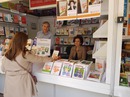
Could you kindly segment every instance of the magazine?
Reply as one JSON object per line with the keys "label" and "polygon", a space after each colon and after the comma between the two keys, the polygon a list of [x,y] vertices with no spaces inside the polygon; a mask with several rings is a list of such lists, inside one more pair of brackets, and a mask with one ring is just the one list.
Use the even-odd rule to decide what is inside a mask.
{"label": "magazine", "polygon": [[51,73],[51,74],[55,75],[59,75],[61,70],[62,64],[62,62],[56,61],[55,61],[52,68]]}
{"label": "magazine", "polygon": [[46,62],[43,67],[42,72],[47,73],[51,73],[52,65],[53,67],[53,62]]}

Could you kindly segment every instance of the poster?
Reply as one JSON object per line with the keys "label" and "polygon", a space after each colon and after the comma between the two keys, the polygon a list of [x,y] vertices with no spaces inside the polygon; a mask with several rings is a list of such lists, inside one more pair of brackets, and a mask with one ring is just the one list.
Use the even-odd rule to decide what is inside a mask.
{"label": "poster", "polygon": [[101,2],[104,2],[100,0],[57,0],[57,19],[58,21],[62,20],[66,20],[81,19],[88,18],[99,17],[101,12]]}

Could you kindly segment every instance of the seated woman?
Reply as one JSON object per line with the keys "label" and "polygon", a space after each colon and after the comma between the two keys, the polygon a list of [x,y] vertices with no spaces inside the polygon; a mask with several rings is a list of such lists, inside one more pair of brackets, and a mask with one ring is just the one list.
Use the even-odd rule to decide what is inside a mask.
{"label": "seated woman", "polygon": [[75,46],[72,47],[71,50],[69,57],[69,60],[85,60],[86,58],[86,51],[85,47],[82,46],[83,42],[83,37],[80,35],[78,35],[74,37],[73,41]]}

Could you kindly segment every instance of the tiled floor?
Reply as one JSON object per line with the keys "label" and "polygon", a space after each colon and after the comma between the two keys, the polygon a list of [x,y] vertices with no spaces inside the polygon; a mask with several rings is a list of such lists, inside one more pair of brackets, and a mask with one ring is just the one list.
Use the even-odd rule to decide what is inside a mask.
{"label": "tiled floor", "polygon": [[4,97],[3,96],[0,92],[0,97]]}

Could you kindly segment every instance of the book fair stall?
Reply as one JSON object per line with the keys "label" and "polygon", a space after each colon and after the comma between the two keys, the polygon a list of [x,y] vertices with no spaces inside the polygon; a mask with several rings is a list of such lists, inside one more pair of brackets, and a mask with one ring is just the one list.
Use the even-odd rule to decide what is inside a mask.
{"label": "book fair stall", "polygon": [[[118,97],[129,97],[129,93],[125,93],[130,91],[130,79],[129,52],[129,39],[130,41],[129,24],[130,4],[129,0],[75,0],[48,0],[47,2],[40,0],[36,2],[35,0],[29,0],[29,6],[31,10],[38,9],[56,8],[56,15],[54,16],[40,17],[28,15],[29,13],[20,12],[13,9],[4,9],[1,2],[0,15],[0,68],[2,61],[2,57],[8,48],[11,38],[14,34],[19,32],[23,32],[29,35],[29,37],[26,48],[31,51],[37,56],[48,56],[52,57],[57,56],[61,56],[61,59],[52,62],[48,61],[43,64],[33,64],[32,68],[33,70],[33,74],[37,77],[38,83],[37,82],[38,96],[35,97],[99,97],[111,97],[109,96]],[[73,39],[77,35],[81,35],[83,38],[83,45],[87,50],[86,56],[87,56],[85,60],[69,60],[68,61],[71,47],[75,45],[74,44]],[[36,33],[41,29],[42,22],[47,20],[51,25],[51,31],[53,31],[54,41],[54,49],[51,56],[51,39],[42,39],[35,37]],[[0,93],[3,93],[4,85],[4,72],[0,71]],[[121,20],[124,16],[124,21],[122,22]],[[114,20],[116,16],[116,21]],[[33,12],[29,11],[27,12]]]}

